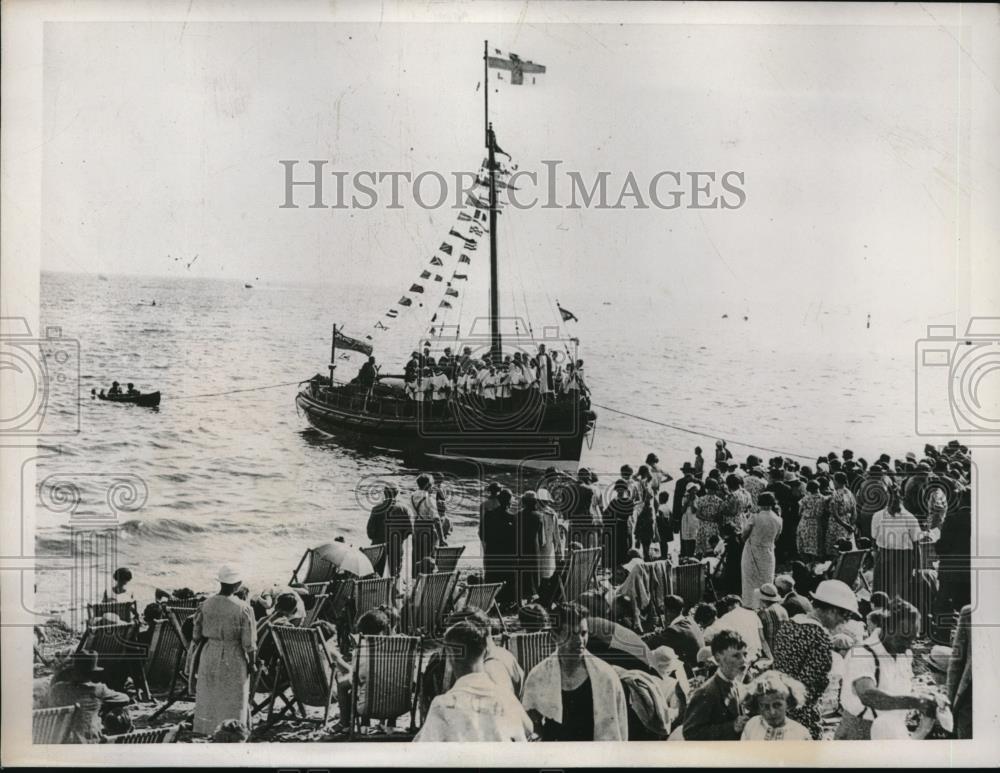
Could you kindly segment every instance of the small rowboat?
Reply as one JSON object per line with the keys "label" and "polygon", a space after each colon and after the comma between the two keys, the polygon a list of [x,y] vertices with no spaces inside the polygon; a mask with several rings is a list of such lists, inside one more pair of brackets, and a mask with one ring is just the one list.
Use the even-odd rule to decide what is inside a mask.
{"label": "small rowboat", "polygon": [[113,395],[107,395],[103,393],[98,394],[92,389],[92,396],[103,401],[134,404],[143,407],[156,407],[160,404],[161,396],[160,391],[131,395],[127,394]]}

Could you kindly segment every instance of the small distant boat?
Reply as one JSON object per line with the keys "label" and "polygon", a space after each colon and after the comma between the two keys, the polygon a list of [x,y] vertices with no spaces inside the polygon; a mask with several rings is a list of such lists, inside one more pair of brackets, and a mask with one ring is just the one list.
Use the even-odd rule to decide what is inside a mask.
{"label": "small distant boat", "polygon": [[160,391],[148,393],[108,395],[103,392],[98,393],[93,388],[91,391],[92,397],[103,401],[134,404],[143,407],[155,407],[159,406],[161,399],[161,395]]}
{"label": "small distant boat", "polygon": [[246,288],[244,289],[252,289],[253,287],[253,285],[249,283],[245,283],[244,287]]}

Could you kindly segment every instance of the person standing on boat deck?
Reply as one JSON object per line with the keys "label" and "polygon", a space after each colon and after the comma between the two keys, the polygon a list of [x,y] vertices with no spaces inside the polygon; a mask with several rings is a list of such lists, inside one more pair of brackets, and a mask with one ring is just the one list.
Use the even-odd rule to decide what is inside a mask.
{"label": "person standing on boat deck", "polygon": [[439,416],[444,416],[448,399],[452,391],[452,385],[446,368],[439,365],[436,375],[434,377],[434,398],[435,414]]}
{"label": "person standing on boat deck", "polygon": [[410,501],[414,515],[413,531],[412,564],[414,568],[426,557],[432,557],[436,548],[444,539],[436,495],[433,488],[430,476],[426,474],[421,474],[415,479],[419,490],[411,494]]}
{"label": "person standing on boat deck", "polygon": [[495,411],[497,398],[498,384],[498,375],[495,367],[491,363],[486,370],[486,375],[483,381],[483,396],[490,411]]}
{"label": "person standing on boat deck", "polygon": [[418,377],[420,370],[420,356],[417,351],[413,351],[408,362],[406,364],[404,368],[404,382],[408,385],[415,383]]}
{"label": "person standing on boat deck", "polygon": [[236,720],[250,727],[249,696],[250,677],[255,667],[257,641],[253,612],[250,606],[235,595],[242,583],[240,573],[227,565],[219,570],[220,593],[202,602],[194,616],[192,641],[200,647],[200,655],[195,657],[198,664],[196,698],[193,731],[208,736],[225,720]]}
{"label": "person standing on boat deck", "polygon": [[361,368],[354,382],[359,386],[366,391],[375,384],[377,373],[377,369],[375,365],[375,356],[370,356],[366,362]]}
{"label": "person standing on boat deck", "polygon": [[546,399],[551,399],[554,387],[553,381],[554,373],[554,365],[551,357],[546,350],[545,344],[540,344],[536,358],[536,377],[540,394]]}
{"label": "person standing on boat deck", "polygon": [[508,408],[511,402],[512,396],[513,365],[509,355],[505,360],[503,367],[498,376],[498,385],[500,405],[504,408]]}
{"label": "person standing on boat deck", "polygon": [[121,389],[118,381],[114,381],[111,387],[108,391],[108,396],[117,396],[121,394]]}

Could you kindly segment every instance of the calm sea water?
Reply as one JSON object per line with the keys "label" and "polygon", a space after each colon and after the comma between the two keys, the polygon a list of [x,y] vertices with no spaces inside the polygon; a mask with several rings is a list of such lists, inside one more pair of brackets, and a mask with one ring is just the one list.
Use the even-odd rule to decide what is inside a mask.
{"label": "calm sea water", "polygon": [[[311,430],[294,406],[295,385],[246,392],[256,387],[299,381],[326,370],[331,322],[370,321],[375,315],[365,289],[319,285],[243,287],[242,281],[42,274],[42,325],[60,325],[63,335],[80,342],[81,432],[38,463],[37,549],[43,554],[64,554],[70,544],[71,519],[116,517],[119,527],[117,563],[134,569],[137,596],[151,599],[153,587],[210,589],[220,563],[241,564],[252,587],[286,581],[304,550],[339,536],[361,545],[377,480],[394,479],[409,491],[417,472],[395,457],[345,448]],[[598,409],[597,430],[581,461],[609,482],[622,462],[638,465],[649,451],[656,451],[667,469],[675,471],[699,443],[710,456],[714,437],[725,437],[740,461],[749,453],[771,455],[741,442],[809,456],[848,446],[869,457],[923,447],[912,432],[913,338],[898,327],[892,336],[865,329],[863,315],[837,314],[821,317],[765,308],[723,320],[717,309],[669,310],[657,298],[627,296],[620,288],[607,296],[577,301],[567,334],[579,336],[594,403],[708,433],[704,438]],[[455,544],[466,544],[469,558],[478,554],[475,525],[480,483],[459,467],[448,472]],[[158,411],[91,401],[89,389],[107,387],[113,379],[164,393]],[[40,610],[63,611],[70,600],[65,576],[42,572],[37,579]],[[108,502],[108,488],[122,478],[138,482],[136,496],[119,488]],[[71,504],[53,493],[59,483],[71,483],[80,494]],[[413,346],[405,340],[394,345],[400,357]],[[497,474],[508,485],[519,484],[514,475]]]}

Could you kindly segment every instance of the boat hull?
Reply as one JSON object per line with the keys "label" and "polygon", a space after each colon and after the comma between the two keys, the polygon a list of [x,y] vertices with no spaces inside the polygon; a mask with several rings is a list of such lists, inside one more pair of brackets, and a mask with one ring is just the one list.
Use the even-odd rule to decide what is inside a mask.
{"label": "boat hull", "polygon": [[97,395],[98,399],[106,402],[132,404],[144,407],[157,407],[160,403],[161,395],[159,391],[137,395],[123,395],[112,397],[105,395]]}
{"label": "boat hull", "polygon": [[585,440],[594,425],[594,414],[580,404],[546,405],[539,400],[516,411],[490,411],[481,406],[451,407],[406,401],[373,401],[360,392],[353,395],[346,391],[332,395],[310,383],[296,396],[296,406],[313,428],[328,436],[407,456],[424,456],[436,459],[469,461],[485,466],[576,469]]}

